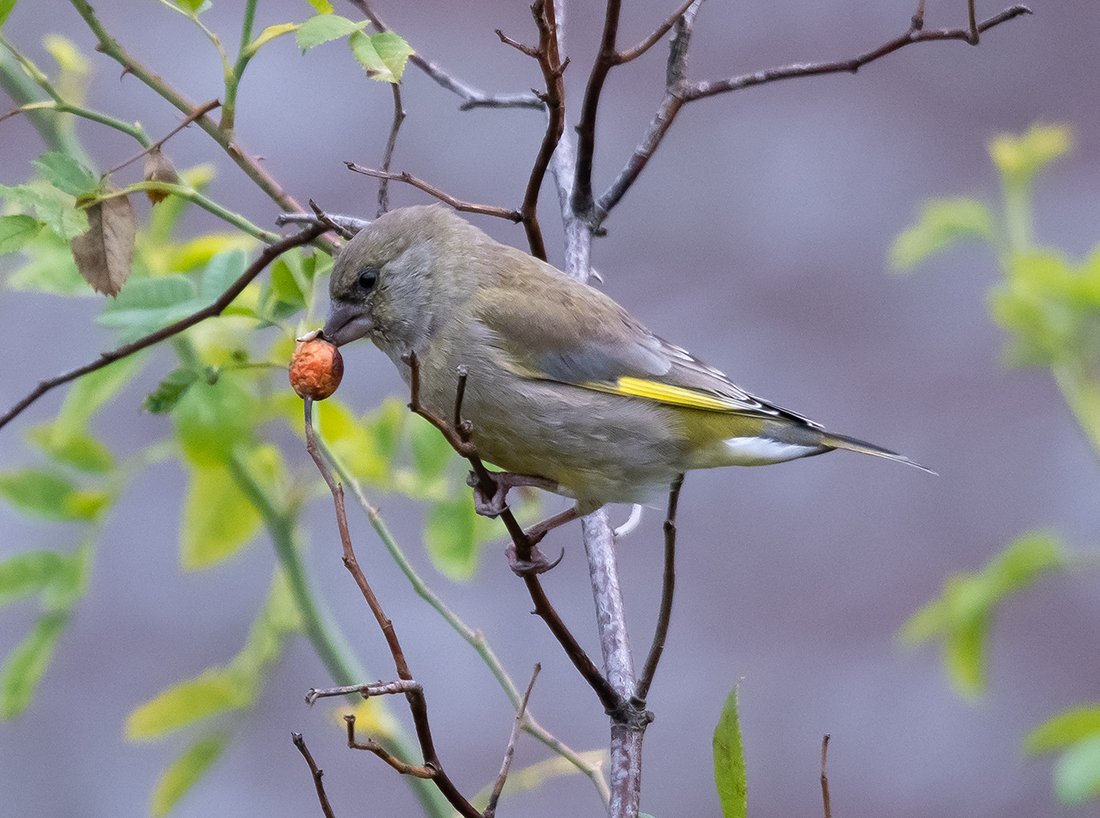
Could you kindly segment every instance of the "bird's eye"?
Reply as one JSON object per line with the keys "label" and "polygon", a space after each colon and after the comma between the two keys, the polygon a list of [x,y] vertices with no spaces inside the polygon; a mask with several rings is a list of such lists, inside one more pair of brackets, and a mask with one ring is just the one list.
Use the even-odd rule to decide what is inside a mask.
{"label": "bird's eye", "polygon": [[373,267],[369,267],[360,272],[357,280],[358,286],[363,292],[369,292],[376,285],[378,278],[378,270]]}

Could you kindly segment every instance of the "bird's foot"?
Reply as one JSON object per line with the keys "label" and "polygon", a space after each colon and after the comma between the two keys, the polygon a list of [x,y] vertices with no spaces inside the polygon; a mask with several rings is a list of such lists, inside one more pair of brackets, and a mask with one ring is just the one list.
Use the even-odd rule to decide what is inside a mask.
{"label": "bird's foot", "polygon": [[552,492],[557,491],[558,485],[555,481],[540,477],[506,472],[488,472],[488,476],[493,480],[495,490],[491,496],[484,493],[475,472],[470,472],[466,481],[473,489],[476,514],[492,518],[498,517],[507,507],[507,492],[514,487],[536,487]]}
{"label": "bird's foot", "polygon": [[564,556],[564,548],[556,560],[550,561],[533,542],[530,546],[527,559],[520,559],[515,544],[507,546],[506,553],[510,569],[517,575],[521,577],[545,573],[558,565]]}

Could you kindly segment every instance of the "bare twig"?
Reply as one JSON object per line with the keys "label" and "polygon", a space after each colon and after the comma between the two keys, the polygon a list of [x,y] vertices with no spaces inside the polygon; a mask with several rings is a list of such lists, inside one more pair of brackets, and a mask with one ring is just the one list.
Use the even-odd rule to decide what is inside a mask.
{"label": "bare twig", "polygon": [[396,174],[361,166],[353,162],[346,161],[345,165],[354,172],[377,178],[390,179],[407,183],[427,193],[449,205],[458,211],[475,213],[497,217],[516,222],[522,221],[523,217],[518,211],[501,208],[489,205],[480,205],[462,201],[443,192],[420,179],[406,172]]}
{"label": "bare twig", "polygon": [[645,53],[664,36],[696,0],[685,0],[679,8],[648,37],[636,46],[625,51],[618,52],[615,59],[617,65],[629,62]]}
{"label": "bare twig", "polygon": [[830,738],[830,734],[825,734],[822,741],[821,750],[821,773],[820,778],[823,802],[824,818],[831,818],[831,807],[827,771],[827,749]]}
{"label": "bare twig", "polygon": [[[618,176],[594,204],[588,204],[593,210],[577,210],[592,220],[594,227],[598,226],[638,177],[660,144],[682,107],[689,102],[780,80],[838,73],[856,73],[858,69],[901,48],[915,43],[948,40],[959,40],[976,43],[978,34],[1031,11],[1025,5],[1014,6],[968,28],[929,30],[923,29],[923,10],[920,6],[912,19],[909,29],[902,35],[856,57],[840,61],[794,64],[745,74],[718,81],[688,82],[686,75],[687,47],[697,5],[688,7],[675,23],[676,32],[670,45],[669,71],[666,94],[640,142]],[[590,200],[591,165],[582,166],[581,159],[586,144],[583,140],[579,143],[577,181],[589,185],[588,196]],[[574,192],[574,207],[581,207],[586,201],[583,195]]]}
{"label": "bare twig", "polygon": [[516,716],[507,746],[501,769],[484,812],[484,818],[493,818],[501,794],[503,790],[512,761],[519,734],[526,716],[526,710],[534,684],[541,669],[541,665],[536,662],[531,678]]}
{"label": "bare twig", "polygon": [[275,221],[277,225],[282,226],[289,224],[321,225],[329,229],[333,229],[346,238],[350,238],[369,225],[370,221],[355,217],[343,215],[331,214],[326,213],[323,219],[319,217],[314,213],[284,213],[277,216]]}
{"label": "bare twig", "polygon": [[403,761],[394,756],[378,743],[369,738],[363,741],[356,741],[355,729],[356,717],[352,714],[346,714],[344,718],[347,726],[347,740],[349,748],[368,751],[376,755],[400,774],[428,780],[435,780],[438,771],[428,764],[420,766]]}
{"label": "bare twig", "polygon": [[680,474],[670,487],[667,516],[664,524],[665,546],[662,594],[657,624],[652,644],[636,689],[636,698],[645,701],[663,651],[671,618],[671,613],[675,584],[675,557],[676,527],[675,523],[679,494],[683,483],[684,475]]}
{"label": "bare twig", "polygon": [[258,257],[232,285],[210,305],[159,330],[109,352],[101,353],[96,360],[50,379],[42,381],[28,394],[0,417],[0,429],[46,393],[57,387],[70,382],[176,335],[208,318],[219,315],[267,265],[287,250],[310,243],[324,232],[324,228],[314,225],[293,236],[288,237],[265,247]]}
{"label": "bare twig", "polygon": [[391,682],[344,686],[318,689],[313,687],[306,693],[306,702],[311,706],[321,698],[342,697],[354,694],[359,694],[365,699],[384,695],[415,694],[422,694],[422,686],[414,680],[408,679],[400,679]]}
{"label": "bare twig", "polygon": [[322,782],[323,772],[316,764],[300,733],[292,732],[292,740],[294,744],[306,760],[312,776],[322,811],[325,818],[336,818],[329,802]]}
{"label": "bare twig", "polygon": [[[470,110],[476,108],[524,108],[541,109],[545,107],[543,102],[532,92],[505,94],[491,94],[462,82],[446,71],[424,57],[419,49],[410,56],[409,61],[443,88],[457,95],[461,99],[460,110]],[[349,0],[349,2],[364,14],[378,31],[388,31],[387,26],[374,12],[366,0]]]}
{"label": "bare twig", "polygon": [[[402,123],[406,116],[402,103],[399,83],[391,83],[394,107],[392,124],[383,157],[381,171],[388,173],[395,148],[398,133]],[[382,177],[379,184],[377,216],[380,216],[389,210],[388,193],[388,177]]]}
{"label": "bare twig", "polygon": [[[306,399],[304,406],[307,449],[329,487],[333,497],[337,521],[343,548],[343,562],[359,587],[387,642],[399,678],[406,681],[413,680],[392,622],[386,615],[357,561],[347,522],[343,488],[334,478],[319,446],[312,421],[312,399]],[[466,818],[480,818],[480,814],[459,791],[446,774],[436,752],[429,722],[426,701],[422,690],[409,690],[406,695],[424,760],[423,768],[431,771],[430,778],[450,804]],[[397,761],[387,754],[387,764]]]}
{"label": "bare twig", "polygon": [[189,113],[182,122],[165,136],[147,147],[135,156],[103,174],[110,175],[137,161],[146,155],[160,148],[170,139],[197,119],[204,116],[221,105],[220,100],[214,99],[198,107]]}

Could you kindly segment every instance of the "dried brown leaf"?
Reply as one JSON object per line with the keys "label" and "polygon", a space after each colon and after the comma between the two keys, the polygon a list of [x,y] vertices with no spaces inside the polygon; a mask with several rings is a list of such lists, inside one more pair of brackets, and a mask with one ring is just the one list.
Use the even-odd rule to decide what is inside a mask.
{"label": "dried brown leaf", "polygon": [[87,208],[90,230],[71,240],[71,248],[80,274],[96,291],[112,296],[117,295],[129,275],[132,266],[137,227],[136,218],[128,196],[116,196],[95,203]]}
{"label": "dried brown leaf", "polygon": [[[144,169],[144,181],[151,181],[176,184],[180,181],[178,174],[172,162],[162,151],[160,147],[156,147],[147,154]],[[146,195],[154,205],[165,199],[169,194],[163,191],[155,190],[147,190]]]}

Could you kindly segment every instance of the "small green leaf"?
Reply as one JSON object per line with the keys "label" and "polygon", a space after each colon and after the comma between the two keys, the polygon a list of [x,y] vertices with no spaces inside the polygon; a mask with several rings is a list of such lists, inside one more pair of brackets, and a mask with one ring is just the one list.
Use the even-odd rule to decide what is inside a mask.
{"label": "small green leaf", "polygon": [[76,198],[44,182],[33,182],[28,184],[13,186],[0,185],[0,197],[25,210],[33,210],[39,221],[43,222],[56,234],[67,241],[86,232],[89,228],[88,216],[83,209],[76,208]]}
{"label": "small green leaf", "polygon": [[95,519],[108,500],[106,493],[79,490],[71,481],[52,471],[26,468],[0,473],[0,496],[21,511],[29,515],[56,521],[85,521]]}
{"label": "small green leaf", "polygon": [[1023,135],[1001,134],[990,140],[989,149],[991,157],[1009,185],[1020,188],[1028,188],[1035,174],[1051,162],[1072,150],[1073,134],[1070,126],[1035,124]]}
{"label": "small green leaf", "polygon": [[248,265],[248,254],[240,248],[232,248],[217,254],[211,259],[204,270],[200,281],[199,294],[199,300],[205,305],[211,304],[224,294],[227,289],[244,273]]}
{"label": "small green leaf", "polygon": [[333,14],[334,9],[329,0],[306,0],[314,9],[318,15]]}
{"label": "small green leaf", "polygon": [[223,753],[229,740],[229,734],[217,733],[202,740],[191,746],[166,768],[158,780],[151,799],[150,811],[154,818],[162,818],[168,814],[176,804],[209,769]]}
{"label": "small green leaf", "polygon": [[932,255],[966,239],[978,239],[993,243],[996,239],[994,217],[986,205],[976,200],[965,198],[932,200],[923,206],[917,224],[905,230],[895,239],[890,251],[890,267],[896,271],[909,270],[925,260]]}
{"label": "small green leaf", "polygon": [[361,31],[355,31],[349,35],[349,45],[356,59],[366,70],[368,77],[380,81],[395,83],[400,82],[407,60],[414,52],[404,39],[392,32],[380,32],[369,36]]}
{"label": "small green leaf", "polygon": [[114,457],[109,448],[88,433],[82,430],[70,430],[55,422],[37,427],[29,432],[29,437],[36,444],[54,461],[68,465],[85,472],[102,474],[110,471],[114,465]]}
{"label": "small green leaf", "polygon": [[77,160],[67,154],[59,152],[49,152],[32,161],[42,178],[58,189],[75,197],[93,195],[98,189],[98,180],[94,174]]}
{"label": "small green leaf", "polygon": [[315,16],[310,18],[299,26],[296,33],[296,41],[303,54],[315,47],[326,42],[344,37],[360,31],[370,24],[368,19],[357,23],[346,18],[329,13]]}
{"label": "small green leaf", "polygon": [[230,557],[250,542],[260,527],[261,521],[259,514],[238,485],[229,469],[221,465],[194,466],[189,470],[190,478],[183,506],[181,526],[181,564],[187,570],[205,569]]}
{"label": "small green leaf", "polygon": [[39,230],[39,234],[22,248],[26,263],[7,277],[6,284],[11,290],[38,292],[69,297],[89,297],[93,295],[78,272],[67,239],[63,239],[50,229]]}
{"label": "small green leaf", "polygon": [[86,592],[91,573],[92,561],[94,551],[91,540],[84,542],[65,557],[61,569],[42,593],[41,603],[45,611],[68,611]]}
{"label": "small green leaf", "polygon": [[0,562],[0,607],[41,591],[60,576],[66,568],[67,557],[57,552],[46,550],[37,550],[18,554]]}
{"label": "small green leaf", "polygon": [[40,617],[31,632],[14,649],[5,662],[0,674],[0,719],[9,720],[21,714],[31,702],[35,691],[51,660],[58,641],[68,622],[67,612],[55,611]]}
{"label": "small green leaf", "polygon": [[417,416],[409,424],[409,433],[413,459],[418,478],[426,484],[436,480],[442,475],[455,453],[445,437],[433,426],[421,417]]}
{"label": "small green leaf", "polygon": [[458,500],[447,500],[434,503],[424,529],[424,542],[433,564],[443,575],[455,580],[469,579],[476,570],[479,552],[475,535],[475,512],[469,497],[464,497]]}
{"label": "small green leaf", "polygon": [[179,368],[168,374],[158,385],[155,391],[147,396],[143,404],[143,409],[153,414],[161,414],[169,412],[174,408],[188,388],[198,380],[199,374],[194,369],[186,368]]}
{"label": "small green leaf", "polygon": [[747,782],[738,713],[738,688],[734,687],[726,700],[713,736],[713,749],[715,781],[724,818],[744,818],[747,814]]}
{"label": "small green leaf", "polygon": [[103,312],[96,320],[96,324],[118,330],[121,342],[130,342],[189,315],[205,305],[197,300],[197,289],[191,277],[184,275],[170,275],[160,278],[135,280],[122,290],[116,298],[108,302]]}
{"label": "small green leaf", "polygon": [[205,8],[210,6],[209,0],[175,0],[177,6],[191,16],[197,16],[200,12],[205,11]]}
{"label": "small green leaf", "polygon": [[11,253],[20,249],[37,236],[41,228],[41,223],[36,219],[26,214],[17,214],[0,217],[0,255]]}
{"label": "small green leaf", "polygon": [[238,372],[222,371],[213,385],[204,379],[199,379],[183,393],[172,413],[173,419],[182,448],[189,461],[200,466],[223,464],[227,462],[237,445],[251,441],[253,425],[258,417],[257,402],[249,390],[247,380]]}
{"label": "small green leaf", "polygon": [[219,668],[211,668],[196,677],[169,687],[147,702],[134,709],[127,718],[125,726],[125,737],[131,741],[157,739],[219,713],[240,708],[248,703],[248,691],[243,691],[236,678]]}
{"label": "small green leaf", "polygon": [[[0,0],[0,28],[1,28],[15,6],[17,0]],[[315,2],[315,0],[311,0],[311,2]]]}
{"label": "small green leaf", "polygon": [[288,23],[269,26],[265,28],[257,38],[248,46],[247,51],[249,56],[253,55],[262,47],[273,40],[290,33],[296,32],[300,24]]}
{"label": "small green leaf", "polygon": [[1054,788],[1060,802],[1068,806],[1078,806],[1100,795],[1100,735],[1095,735],[1080,741],[1071,746],[1056,763],[1054,771]]}
{"label": "small green leaf", "polygon": [[1024,739],[1024,752],[1030,755],[1060,750],[1083,739],[1100,734],[1100,704],[1070,708],[1058,714],[1032,730]]}

